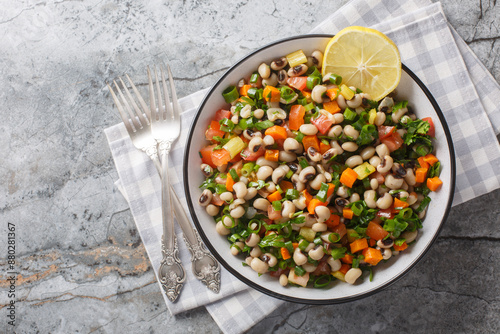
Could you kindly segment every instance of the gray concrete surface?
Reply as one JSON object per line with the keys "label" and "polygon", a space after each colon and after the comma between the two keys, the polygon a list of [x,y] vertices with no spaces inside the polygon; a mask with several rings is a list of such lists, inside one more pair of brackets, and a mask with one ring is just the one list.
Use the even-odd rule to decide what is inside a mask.
{"label": "gray concrete surface", "polygon": [[[0,288],[0,333],[13,330],[7,323],[8,283],[6,246],[8,223],[15,224],[18,278],[16,292],[16,333],[219,333],[219,328],[203,307],[174,317],[168,314],[143,246],[125,202],[113,185],[117,177],[103,131],[120,120],[103,83],[124,73],[141,73],[157,58],[169,59],[173,67],[179,95],[184,96],[211,85],[231,64],[250,51],[276,39],[307,32],[347,1],[306,1],[296,5],[287,0],[226,2],[221,0],[129,1],[90,0],[86,1],[3,1],[0,11],[0,157],[0,190],[0,219],[2,226]],[[408,275],[380,293],[356,302],[323,307],[288,304],[251,329],[249,333],[360,332],[385,333],[496,333],[500,332],[500,285],[498,278],[500,267],[500,194],[498,190],[452,209],[440,237],[425,258]],[[448,19],[496,78],[500,81],[499,4],[494,1],[468,1],[443,0],[443,6]]]}

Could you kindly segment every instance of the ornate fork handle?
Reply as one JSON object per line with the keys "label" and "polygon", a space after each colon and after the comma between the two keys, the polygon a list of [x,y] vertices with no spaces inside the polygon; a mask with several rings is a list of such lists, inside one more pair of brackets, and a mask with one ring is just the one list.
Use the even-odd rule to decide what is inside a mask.
{"label": "ornate fork handle", "polygon": [[165,292],[170,301],[174,302],[178,297],[186,276],[185,271],[178,256],[179,252],[173,224],[173,215],[168,172],[168,157],[171,145],[170,141],[162,141],[158,146],[161,158],[161,172],[162,194],[162,220],[163,224],[162,251],[163,258],[161,262],[159,273],[160,281]]}
{"label": "ornate fork handle", "polygon": [[[170,194],[175,215],[180,226],[183,232],[183,238],[191,254],[192,270],[196,278],[206,285],[210,290],[216,293],[220,292],[220,264],[206,248],[197,231],[191,224],[177,195],[170,186]],[[148,155],[153,161],[158,172],[161,176],[162,170],[162,166],[156,152],[156,146],[145,150]]]}

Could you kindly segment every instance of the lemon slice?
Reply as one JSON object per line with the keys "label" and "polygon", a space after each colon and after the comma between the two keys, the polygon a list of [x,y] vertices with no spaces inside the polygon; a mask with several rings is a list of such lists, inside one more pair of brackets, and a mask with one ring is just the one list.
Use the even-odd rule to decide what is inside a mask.
{"label": "lemon slice", "polygon": [[368,93],[373,100],[378,101],[394,90],[397,86],[401,77],[401,62],[399,50],[395,44],[387,36],[376,30],[368,28],[355,26],[351,26],[342,30],[332,38],[325,49],[322,67],[322,74],[332,73],[342,76],[343,80],[342,82],[349,86],[353,86],[360,89],[364,92]]}

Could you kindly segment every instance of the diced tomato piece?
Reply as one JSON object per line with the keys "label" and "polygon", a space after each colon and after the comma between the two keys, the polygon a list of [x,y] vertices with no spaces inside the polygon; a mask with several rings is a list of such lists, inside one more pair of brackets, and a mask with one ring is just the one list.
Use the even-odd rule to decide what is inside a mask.
{"label": "diced tomato piece", "polygon": [[216,145],[215,143],[214,145],[210,145],[205,147],[200,150],[201,159],[203,163],[207,164],[213,168],[215,168],[216,167],[212,160],[212,157],[213,149]]}
{"label": "diced tomato piece", "polygon": [[319,132],[323,134],[323,135],[327,133],[329,129],[333,124],[333,120],[331,120],[327,117],[324,115],[322,115],[316,119],[311,118],[311,123],[312,123],[317,127]]}
{"label": "diced tomato piece", "polygon": [[395,132],[396,128],[395,126],[387,126],[381,125],[383,126],[378,126],[378,132],[379,138],[380,140],[384,139],[388,137],[394,132]]}
{"label": "diced tomato piece", "polygon": [[296,77],[291,77],[287,79],[287,84],[293,88],[297,89],[301,91],[305,89],[307,85],[307,77],[305,76],[298,76]]}
{"label": "diced tomato piece", "polygon": [[231,115],[231,112],[228,110],[221,109],[217,111],[215,115],[214,120],[218,122],[219,121],[223,119],[229,119]]}
{"label": "diced tomato piece", "polygon": [[248,147],[246,148],[240,153],[242,158],[247,161],[256,161],[257,159],[265,154],[265,150],[263,146],[256,152],[252,152]]}
{"label": "diced tomato piece", "polygon": [[269,219],[273,220],[277,220],[278,219],[283,218],[281,214],[281,211],[275,211],[272,205],[269,205],[268,208],[268,215]]}
{"label": "diced tomato piece", "polygon": [[273,271],[269,271],[269,275],[273,277],[277,277],[276,278],[281,276],[282,273],[283,275],[286,271],[286,270],[279,268],[277,269],[279,270]]}
{"label": "diced tomato piece", "polygon": [[289,119],[289,126],[290,130],[299,130],[300,126],[304,124],[305,109],[304,106],[300,105],[296,104],[298,105],[293,105],[290,110]]}
{"label": "diced tomato piece", "polygon": [[230,153],[225,149],[219,149],[221,150],[217,150],[213,151],[212,156],[212,161],[215,166],[222,166],[228,163],[231,159]]}
{"label": "diced tomato piece", "polygon": [[395,132],[390,134],[391,135],[381,140],[382,143],[386,144],[390,152],[392,152],[400,148],[404,142],[399,133]]}
{"label": "diced tomato piece", "polygon": [[205,134],[207,140],[212,140],[214,136],[222,137],[225,135],[224,131],[220,130],[220,125],[218,121],[212,121],[210,125],[210,126],[209,130],[208,128]]}
{"label": "diced tomato piece", "polygon": [[381,210],[380,209],[377,213],[377,216],[380,217],[389,219],[393,219],[395,215],[393,208],[392,207],[387,209]]}
{"label": "diced tomato piece", "polygon": [[424,121],[427,121],[430,125],[430,127],[427,133],[427,135],[432,136],[430,137],[435,137],[435,126],[431,117],[426,117],[421,119]]}

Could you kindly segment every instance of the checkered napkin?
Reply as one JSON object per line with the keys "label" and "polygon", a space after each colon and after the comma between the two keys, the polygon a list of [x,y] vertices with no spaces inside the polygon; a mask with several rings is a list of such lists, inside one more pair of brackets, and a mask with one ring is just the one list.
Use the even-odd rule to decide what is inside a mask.
{"label": "checkered napkin", "polygon": [[[427,86],[441,107],[451,131],[457,158],[457,174],[456,191],[453,204],[456,205],[496,189],[500,187],[500,176],[496,173],[500,166],[500,149],[496,136],[500,131],[500,86],[464,42],[447,22],[439,3],[433,4],[428,0],[352,0],[310,32],[334,34],[346,26],[355,25],[372,27],[385,33],[398,45],[403,61]],[[161,260],[160,243],[161,233],[160,180],[153,165],[145,155],[134,148],[122,123],[105,130],[119,176],[118,187],[127,200],[155,272]],[[190,270],[186,267],[188,277],[178,301],[174,304],[166,300],[167,309],[173,314],[204,305],[224,333],[240,333],[249,329],[285,302],[270,297],[244,286],[222,268],[221,292],[215,295],[194,278]],[[172,150],[170,170],[174,187],[180,198],[185,204],[185,197],[182,186],[182,160],[187,131],[184,131]],[[207,89],[181,99],[181,106],[184,111],[181,116],[182,128],[187,130]],[[188,264],[190,256],[184,244],[180,242],[180,252],[183,263]],[[176,226],[176,234],[180,237],[180,231]]]}

